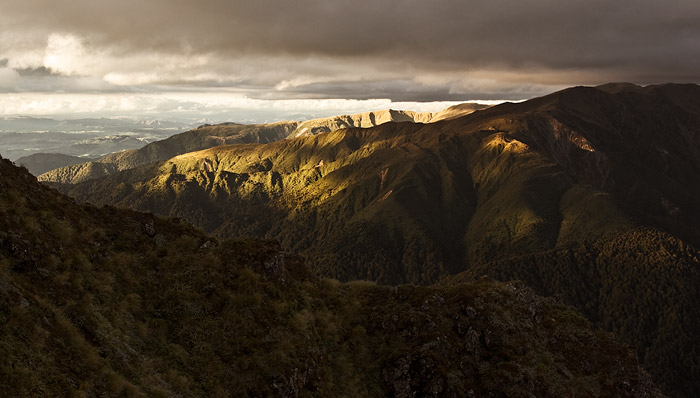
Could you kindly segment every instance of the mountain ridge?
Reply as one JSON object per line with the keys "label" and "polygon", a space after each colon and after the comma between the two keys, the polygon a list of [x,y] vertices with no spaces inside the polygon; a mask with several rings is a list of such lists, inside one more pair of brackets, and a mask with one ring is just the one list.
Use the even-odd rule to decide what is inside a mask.
{"label": "mountain ridge", "polygon": [[36,176],[61,167],[70,166],[87,161],[92,161],[96,159],[87,158],[56,153],[39,153],[15,159],[15,163],[22,166],[26,167],[30,173]]}
{"label": "mountain ridge", "polygon": [[[541,260],[544,273],[562,268],[572,271],[556,284],[563,290],[575,285],[587,270],[601,267],[600,276],[586,279],[592,290],[605,298],[589,302],[568,294],[567,301],[633,346],[659,385],[678,396],[692,396],[699,390],[700,368],[692,353],[700,348],[691,341],[682,349],[665,329],[652,326],[660,313],[644,313],[636,298],[648,297],[647,286],[666,285],[669,274],[683,288],[652,293],[653,309],[674,308],[674,313],[697,314],[691,303],[700,299],[697,287],[697,249],[700,245],[700,186],[686,182],[695,181],[700,170],[700,87],[693,85],[665,85],[642,87],[573,88],[521,103],[505,103],[459,118],[428,124],[404,122],[390,123],[366,129],[352,128],[271,143],[219,146],[89,182],[58,187],[81,201],[113,204],[184,218],[222,237],[246,236],[278,239],[284,247],[306,256],[315,272],[342,280],[367,279],[389,284],[412,283],[428,284],[474,268],[486,275],[493,263],[494,275],[531,281],[529,264]],[[609,297],[603,280],[614,280],[627,287],[644,256],[660,261],[645,283],[633,282],[629,293]],[[621,256],[606,257],[609,268],[591,264],[589,250],[629,251],[625,239],[609,240],[610,235],[639,240],[640,258]],[[690,315],[676,325],[682,336],[698,336],[700,328]],[[511,260],[518,264],[511,273],[503,273],[497,265]],[[639,319],[647,319],[648,326],[628,327]],[[667,251],[673,255],[658,258],[656,251]],[[683,244],[668,246],[663,242],[677,240]],[[537,293],[553,294],[541,285]],[[640,228],[648,228],[650,233],[638,233]]]}
{"label": "mountain ridge", "polygon": [[64,183],[76,183],[103,177],[120,171],[167,159],[185,153],[209,148],[220,145],[257,142],[266,143],[288,138],[324,133],[346,127],[370,127],[392,121],[432,122],[456,117],[489,107],[474,103],[466,103],[449,107],[442,111],[434,113],[390,110],[369,112],[350,115],[342,115],[305,121],[287,121],[263,124],[247,125],[235,123],[224,123],[216,125],[205,124],[194,129],[165,139],[151,143],[140,149],[117,152],[103,157],[95,161],[53,169],[38,176],[41,181]]}
{"label": "mountain ridge", "polygon": [[331,132],[339,129],[356,127],[365,128],[374,127],[389,122],[433,123],[438,121],[451,119],[469,114],[475,111],[488,108],[488,106],[476,103],[464,103],[451,106],[441,111],[435,112],[421,112],[387,109],[389,110],[374,111],[350,115],[342,115],[300,122],[299,126],[286,138],[293,138]]}
{"label": "mountain ridge", "polygon": [[[506,163],[522,158],[518,151],[541,165],[540,171],[550,168],[554,179],[561,186],[567,185],[566,179],[576,178],[579,190],[600,191],[597,197],[604,198],[621,184],[611,172],[612,162],[608,154],[596,150],[593,146],[620,146],[620,142],[609,141],[607,136],[590,136],[588,140],[573,128],[556,119],[559,115],[539,117],[528,116],[519,120],[507,121],[501,116],[489,121],[489,111],[483,111],[464,126],[454,122],[426,126],[402,124],[376,128],[367,132],[356,130],[340,130],[318,138],[294,140],[263,146],[223,146],[172,158],[162,170],[164,174],[170,173],[171,164],[176,166],[175,173],[192,173],[192,177],[199,181],[209,181],[205,175],[194,176],[201,170],[207,173],[220,171],[250,177],[254,175],[269,179],[266,186],[257,188],[272,190],[270,198],[275,197],[273,179],[282,183],[284,194],[289,193],[289,200],[297,202],[309,195],[306,184],[294,185],[297,180],[307,178],[324,180],[326,175],[341,176],[340,170],[351,166],[347,162],[359,162],[381,150],[389,150],[410,155],[417,144],[438,156],[456,150],[438,141],[451,140],[448,144],[463,148],[449,155],[462,160],[469,152],[482,153],[485,163],[466,164],[472,175],[468,176],[460,171],[461,179],[480,178],[480,189],[490,196],[486,189],[489,184],[500,184],[497,180],[491,181],[490,173],[500,167],[505,168],[516,179],[518,171]],[[659,218],[690,218],[688,236],[698,236],[696,216],[692,210],[699,194],[695,192],[682,192],[694,187],[679,187],[678,180],[691,178],[700,158],[686,142],[675,141],[673,151],[686,152],[689,160],[694,159],[687,171],[676,165],[670,170],[679,174],[665,183],[669,193],[678,197],[667,197],[654,192],[656,203],[645,204],[642,213],[647,213]],[[392,175],[389,169],[381,178],[384,168],[373,167],[372,175],[383,181],[380,185],[389,185]],[[653,166],[659,169],[671,166],[660,147]],[[445,132],[471,128],[476,132],[449,136]],[[320,190],[342,191],[343,182],[337,188],[329,177],[330,186]],[[636,157],[624,161],[638,167],[645,161]],[[311,194],[318,200],[327,201],[333,195]],[[445,165],[454,170],[446,172],[454,176],[461,165]],[[643,189],[630,182],[621,189]],[[568,175],[560,174],[551,167],[564,169]],[[458,195],[465,198],[474,194],[465,191]],[[224,184],[216,178],[206,184]],[[284,181],[277,179],[276,173],[291,180]],[[598,134],[589,124],[581,126]],[[655,179],[655,175],[643,175],[647,179]],[[77,187],[64,187],[77,193]],[[630,148],[641,153],[647,149]],[[620,178],[638,177],[623,174]],[[687,213],[681,216],[674,208]],[[614,206],[613,194],[608,202]],[[393,160],[381,158],[390,165]],[[574,119],[564,123],[579,123]]]}

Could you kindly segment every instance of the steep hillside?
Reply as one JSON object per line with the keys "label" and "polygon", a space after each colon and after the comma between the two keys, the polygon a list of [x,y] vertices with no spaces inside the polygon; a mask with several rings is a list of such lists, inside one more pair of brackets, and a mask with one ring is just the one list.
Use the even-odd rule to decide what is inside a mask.
{"label": "steep hillside", "polygon": [[700,346],[697,341],[700,334],[700,308],[696,305],[700,299],[700,251],[665,233],[648,229],[639,229],[620,234],[611,235],[595,241],[586,241],[564,248],[480,265],[440,282],[447,285],[477,280],[485,274],[504,281],[520,279],[540,294],[547,296],[553,295],[574,306],[599,326],[611,331],[622,341],[635,347],[640,361],[652,374],[662,390],[673,396],[695,397],[700,391]]}
{"label": "steep hillside", "polygon": [[21,165],[27,168],[29,172],[36,176],[44,173],[48,171],[67,166],[71,166],[76,164],[83,163],[94,160],[95,159],[87,159],[83,157],[73,156],[63,154],[51,153],[39,153],[19,158],[15,162],[16,164]]}
{"label": "steep hillside", "polygon": [[[678,396],[695,396],[698,392],[700,345],[692,338],[682,345],[656,324],[665,308],[676,308],[678,313],[693,314],[698,300],[696,250],[700,245],[700,137],[700,87],[693,85],[634,86],[609,85],[598,88],[577,87],[518,104],[503,104],[464,117],[430,124],[389,123],[368,129],[353,128],[261,145],[232,145],[181,155],[165,162],[61,189],[82,201],[112,204],[185,218],[220,237],[246,236],[278,239],[284,247],[305,255],[314,272],[343,280],[368,279],[390,284],[427,283],[470,269],[489,275],[490,264],[530,255],[575,248],[583,242],[604,246],[609,236],[634,237],[640,258],[659,258],[656,253],[670,250],[671,255],[644,276],[646,283],[626,283],[631,299],[587,301],[566,295],[568,301],[634,346],[657,381]],[[619,254],[605,280],[626,282],[638,269],[639,258]],[[659,292],[653,299],[656,309],[642,308],[633,297],[646,297],[648,288],[673,283],[689,282],[688,288]],[[684,315],[675,322],[677,332],[684,336],[700,336],[697,324]],[[563,274],[560,290],[576,284],[583,277],[574,271]],[[578,261],[561,265],[583,273],[591,263]],[[622,240],[608,248],[614,252],[631,250]],[[667,243],[677,241],[686,250],[667,249]],[[593,280],[590,285],[597,293],[605,286]],[[675,266],[676,256],[683,255],[683,266]],[[507,276],[529,280],[527,275],[513,274]],[[627,326],[644,318],[643,326]],[[643,226],[650,234],[636,234]]]}
{"label": "steep hillside", "polygon": [[36,396],[386,396],[409,397],[532,396],[653,397],[661,395],[635,361],[634,354],[567,307],[539,297],[518,283],[503,284],[487,278],[454,287],[384,287],[366,283],[343,284],[314,277],[299,258],[281,251],[277,244],[259,241],[215,241],[182,222],[110,207],[101,209],[79,204],[37,183],[31,175],[0,158],[0,325],[0,387],[7,397]]}
{"label": "steep hillside", "polygon": [[575,88],[519,104],[504,104],[457,119],[429,124],[389,123],[369,129],[348,129],[260,145],[221,146],[175,157],[161,164],[131,170],[107,178],[60,188],[81,201],[116,205],[182,217],[221,237],[252,236],[279,239],[284,246],[307,255],[316,271],[342,279],[369,279],[387,283],[415,282],[428,283],[476,264],[554,248],[641,224],[653,225],[694,243],[700,242],[700,184],[689,184],[700,172],[700,114],[683,95],[700,98],[700,86],[662,86],[610,94],[594,88]]}

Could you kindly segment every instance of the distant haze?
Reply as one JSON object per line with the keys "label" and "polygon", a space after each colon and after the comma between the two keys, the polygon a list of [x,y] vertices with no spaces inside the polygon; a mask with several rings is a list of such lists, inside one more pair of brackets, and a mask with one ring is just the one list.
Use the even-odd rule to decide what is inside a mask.
{"label": "distant haze", "polygon": [[[65,115],[98,116],[143,115],[154,118],[215,114],[229,118],[228,109],[258,115],[251,119],[281,119],[296,112],[316,116],[339,111],[357,112],[388,107],[423,110],[409,104],[434,101],[517,100],[545,94],[571,85],[596,85],[614,80],[642,84],[666,82],[700,82],[700,3],[696,0],[651,1],[543,0],[535,2],[511,1],[416,0],[358,1],[323,0],[275,1],[186,0],[114,1],[74,0],[62,2],[43,0],[2,0],[0,18],[0,113],[4,115]],[[394,106],[395,102],[404,102],[410,106]]]}
{"label": "distant haze", "polygon": [[[49,116],[64,119],[99,117],[126,117],[143,120],[160,119],[191,123],[196,122],[218,123],[229,121],[244,123],[263,123],[286,120],[305,120],[342,114],[351,114],[377,110],[392,109],[413,110],[421,112],[436,112],[463,101],[434,101],[428,102],[406,101],[393,101],[385,98],[358,100],[354,99],[260,99],[248,98],[240,94],[213,89],[203,92],[102,93],[22,93],[0,94],[0,116]],[[480,103],[492,105],[502,101],[479,100]],[[0,120],[0,130],[2,130],[2,120]]]}

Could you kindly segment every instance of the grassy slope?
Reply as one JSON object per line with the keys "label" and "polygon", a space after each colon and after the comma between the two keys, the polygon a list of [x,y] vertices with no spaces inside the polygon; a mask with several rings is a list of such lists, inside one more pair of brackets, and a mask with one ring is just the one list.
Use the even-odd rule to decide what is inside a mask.
{"label": "grassy slope", "polygon": [[141,396],[414,396],[585,396],[634,397],[659,395],[628,349],[615,343],[611,336],[596,329],[569,308],[539,297],[520,284],[504,284],[488,279],[452,287],[385,287],[367,283],[342,284],[313,276],[300,258],[280,251],[278,244],[260,241],[214,241],[185,223],[131,211],[80,205],[38,184],[29,174],[0,159],[0,335],[0,388],[10,396],[60,395]]}
{"label": "grassy slope", "polygon": [[[111,204],[185,218],[219,237],[248,236],[272,238],[308,257],[316,271],[342,279],[369,279],[387,283],[429,283],[482,262],[550,249],[642,223],[654,225],[692,242],[700,243],[699,220],[700,190],[695,184],[684,184],[700,172],[699,139],[688,132],[700,123],[700,115],[690,102],[675,104],[672,85],[642,94],[626,92],[612,95],[598,89],[578,88],[519,104],[504,104],[455,120],[430,124],[392,123],[369,129],[352,129],[259,145],[252,144],[217,147],[172,158],[166,162],[61,189],[78,199],[100,204]],[[697,85],[688,90],[700,98]]]}
{"label": "grassy slope", "polygon": [[[435,128],[453,130],[453,126],[426,126],[411,124],[392,124],[369,130],[342,130],[313,137],[287,140],[264,146],[250,145],[221,147],[176,157],[158,167],[152,166],[123,173],[101,180],[70,187],[67,191],[81,200],[119,205],[185,218],[221,237],[240,236],[263,236],[280,240],[285,247],[302,252],[324,273],[342,279],[373,279],[390,283],[436,281],[441,274],[459,272],[466,264],[499,253],[517,253],[524,247],[548,248],[556,243],[561,216],[557,210],[559,199],[570,186],[558,168],[536,153],[521,153],[511,150],[517,143],[489,130],[435,139]],[[536,228],[549,231],[548,239],[527,239]],[[595,194],[596,190],[580,186],[584,198]],[[364,253],[377,258],[351,257]]]}
{"label": "grassy slope", "polygon": [[244,125],[232,123],[227,123],[216,125],[204,125],[197,128],[168,138],[164,140],[153,142],[139,149],[113,153],[95,161],[57,168],[40,175],[38,180],[65,183],[75,183],[103,177],[117,172],[160,161],[185,153],[224,144],[257,142],[262,143],[272,142],[284,138],[298,126],[298,122],[281,122],[258,125]]}
{"label": "grassy slope", "polygon": [[114,173],[165,160],[178,155],[221,145],[248,143],[267,143],[301,135],[305,136],[328,132],[345,127],[371,127],[391,121],[404,121],[427,122],[458,117],[489,106],[471,103],[465,103],[448,108],[441,112],[433,113],[419,113],[407,111],[395,111],[391,110],[352,115],[344,115],[301,122],[292,121],[252,125],[245,125],[233,123],[226,123],[215,125],[204,125],[192,130],[149,144],[142,148],[113,153],[95,161],[55,163],[53,167],[45,165],[34,173],[43,181],[73,184],[103,177]]}

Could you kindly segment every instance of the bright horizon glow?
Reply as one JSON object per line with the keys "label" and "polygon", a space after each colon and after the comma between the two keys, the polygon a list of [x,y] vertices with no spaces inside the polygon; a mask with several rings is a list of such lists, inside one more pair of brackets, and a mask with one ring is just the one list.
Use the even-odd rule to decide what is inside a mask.
{"label": "bright horizon glow", "polygon": [[406,110],[421,112],[437,112],[454,105],[467,102],[477,102],[482,104],[493,105],[505,102],[504,100],[444,101],[421,102],[395,101],[388,99],[254,99],[238,93],[222,92],[164,92],[160,93],[104,93],[100,94],[50,93],[12,93],[0,94],[0,117],[38,116],[60,118],[103,117],[130,117],[137,118],[186,120],[209,119],[222,122],[227,121],[235,122],[260,123],[287,120],[301,120],[345,114],[352,114],[389,109]]}
{"label": "bright horizon glow", "polygon": [[471,2],[448,0],[439,3],[415,2],[398,10],[392,2],[361,1],[357,2],[327,1],[283,2],[238,1],[174,2],[163,0],[109,2],[74,0],[70,6],[46,0],[3,0],[0,27],[0,115],[54,115],[78,117],[101,111],[93,116],[146,115],[150,117],[164,111],[166,116],[191,118],[196,111],[230,120],[260,121],[361,112],[389,108],[436,111],[445,105],[482,98],[487,103],[534,98],[576,85],[595,86],[612,82],[627,82],[641,85],[674,83],[699,83],[700,2],[683,0],[671,7],[664,2],[641,0],[632,14],[626,2],[605,2],[593,7],[589,1],[517,3]]}

